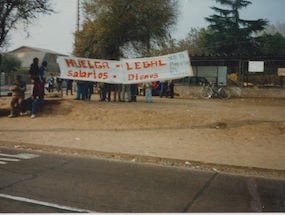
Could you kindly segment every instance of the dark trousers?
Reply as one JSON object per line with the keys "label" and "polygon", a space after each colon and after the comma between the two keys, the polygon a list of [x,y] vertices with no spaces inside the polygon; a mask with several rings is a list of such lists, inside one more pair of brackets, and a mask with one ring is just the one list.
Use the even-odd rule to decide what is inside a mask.
{"label": "dark trousers", "polygon": [[138,85],[136,84],[131,84],[131,100],[132,102],[136,102],[136,98],[138,93],[137,94],[138,89]]}
{"label": "dark trousers", "polygon": [[86,100],[89,100],[90,102],[91,98],[91,97],[93,93],[93,83],[87,83],[86,86]]}
{"label": "dark trousers", "polygon": [[10,104],[11,114],[12,115],[18,115],[20,111],[21,112],[24,113],[26,111],[25,108],[25,104],[23,99],[15,98],[13,98]]}
{"label": "dark trousers", "polygon": [[69,89],[71,91],[71,95],[73,95],[72,87],[72,83],[68,83],[67,85],[66,94],[67,96],[68,94]]}

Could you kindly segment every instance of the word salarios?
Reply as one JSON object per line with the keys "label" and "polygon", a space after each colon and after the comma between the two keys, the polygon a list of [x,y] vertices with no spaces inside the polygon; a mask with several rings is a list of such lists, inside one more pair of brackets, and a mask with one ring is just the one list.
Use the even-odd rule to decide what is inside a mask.
{"label": "word salarios", "polygon": [[67,76],[69,77],[76,78],[80,78],[95,79],[93,80],[100,79],[104,80],[108,79],[108,72],[96,72],[95,70],[91,71],[86,71],[88,72],[80,70],[76,71],[70,70],[67,72]]}

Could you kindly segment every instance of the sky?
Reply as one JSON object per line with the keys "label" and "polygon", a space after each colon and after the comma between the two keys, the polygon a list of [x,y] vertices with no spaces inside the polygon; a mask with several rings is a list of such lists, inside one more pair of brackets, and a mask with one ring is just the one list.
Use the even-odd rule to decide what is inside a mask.
{"label": "sky", "polygon": [[[73,49],[74,33],[77,28],[77,0],[52,0],[53,9],[57,12],[56,14],[41,16],[28,28],[29,36],[25,33],[21,25],[17,25],[17,30],[10,31],[10,41],[9,39],[10,46],[6,48],[8,52],[22,46],[29,46],[39,48],[48,49],[63,54],[71,55]],[[172,38],[181,39],[185,38],[192,28],[198,28],[207,27],[209,23],[205,21],[205,17],[208,17],[215,12],[209,7],[216,6],[222,9],[221,5],[217,4],[215,0],[179,0],[180,6],[180,13],[177,24],[172,34]],[[247,20],[266,19],[268,20],[270,24],[285,23],[285,14],[284,12],[285,0],[250,0],[252,4],[240,11],[240,17]]]}

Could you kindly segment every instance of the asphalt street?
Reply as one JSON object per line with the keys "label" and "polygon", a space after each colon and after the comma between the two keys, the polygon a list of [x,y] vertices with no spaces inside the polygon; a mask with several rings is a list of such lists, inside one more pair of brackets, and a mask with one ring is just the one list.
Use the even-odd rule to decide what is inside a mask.
{"label": "asphalt street", "polygon": [[0,213],[19,213],[26,212],[30,213],[93,212],[194,212],[285,212],[285,180],[276,180],[269,178],[261,178],[245,176],[224,174],[216,172],[196,171],[185,168],[171,167],[113,160],[107,160],[87,157],[73,156],[32,151],[0,148]]}

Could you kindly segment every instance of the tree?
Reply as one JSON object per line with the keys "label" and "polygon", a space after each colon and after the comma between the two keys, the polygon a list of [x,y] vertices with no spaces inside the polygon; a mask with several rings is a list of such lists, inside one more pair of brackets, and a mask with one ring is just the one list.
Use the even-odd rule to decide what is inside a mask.
{"label": "tree", "polygon": [[281,34],[284,38],[285,36],[285,23],[277,23],[276,25],[272,24],[265,26],[265,29],[263,31],[259,32],[258,32],[257,36],[263,36],[261,35],[266,34],[275,35],[277,33]]}
{"label": "tree", "polygon": [[178,1],[170,0],[162,0],[142,1],[138,0],[139,5],[135,8],[138,10],[134,13],[135,17],[137,29],[135,29],[137,32],[137,37],[135,41],[140,43],[144,49],[144,56],[151,56],[151,45],[152,43],[156,44],[157,42],[162,41],[169,38],[169,34],[173,27],[176,23],[178,14]]}
{"label": "tree", "polygon": [[240,54],[259,51],[252,39],[252,34],[263,30],[268,21],[263,19],[253,20],[244,20],[240,18],[239,11],[240,9],[245,8],[252,3],[250,1],[242,0],[216,0],[216,2],[226,7],[226,9],[215,7],[211,7],[217,14],[212,15],[205,19],[210,23],[209,28],[211,33],[207,34],[205,38],[205,44],[212,53],[235,54]]}
{"label": "tree", "polygon": [[183,39],[177,40],[172,38],[164,39],[161,41],[159,47],[156,47],[158,48],[151,51],[156,55],[164,55],[172,53],[179,52],[186,50],[188,50],[189,54],[192,55],[197,55],[208,54],[208,52],[207,48],[203,46],[204,36],[208,31],[209,30],[204,28],[200,29],[192,28],[185,38]]}
{"label": "tree", "polygon": [[50,0],[28,0],[30,1],[22,0],[0,0],[1,1],[0,8],[0,48],[4,48],[3,47],[7,42],[7,37],[11,29],[15,29],[17,23],[21,22],[24,24],[25,28],[36,18],[38,14],[49,14],[52,12]]}
{"label": "tree", "polygon": [[147,50],[142,52],[145,55],[150,54],[151,43],[157,41],[162,38],[166,38],[171,25],[175,23],[176,16],[177,14],[174,6],[177,5],[177,0],[154,0],[150,1],[138,0],[90,0],[85,2],[83,7],[86,15],[86,20],[82,30],[76,34],[74,53],[77,56],[108,58],[109,59],[117,59],[122,57],[122,53],[123,47],[132,44],[132,47],[142,50]]}
{"label": "tree", "polygon": [[12,73],[17,71],[20,67],[21,66],[21,62],[16,58],[11,55],[7,54],[2,54],[1,56],[0,73],[0,75],[3,71],[10,80]]}
{"label": "tree", "polygon": [[263,54],[280,55],[284,55],[285,53],[285,37],[283,36],[279,33],[273,34],[275,35],[263,33],[263,35],[257,38],[258,43],[260,44],[260,48]]}
{"label": "tree", "polygon": [[85,13],[86,19],[82,31],[76,33],[75,38],[74,54],[77,56],[90,57],[113,59],[118,59],[121,55],[121,47],[130,40],[130,32],[131,27],[134,23],[130,14],[130,11],[132,11],[133,1],[129,0],[123,0],[119,1],[115,0],[92,0],[84,2],[83,7]]}
{"label": "tree", "polygon": [[181,51],[184,50],[188,50],[190,55],[197,55],[208,54],[208,50],[207,47],[204,47],[204,41],[205,35],[209,33],[210,31],[209,29],[201,28],[203,29],[198,29],[192,28],[185,39],[181,40],[178,42],[178,46],[179,46]]}

